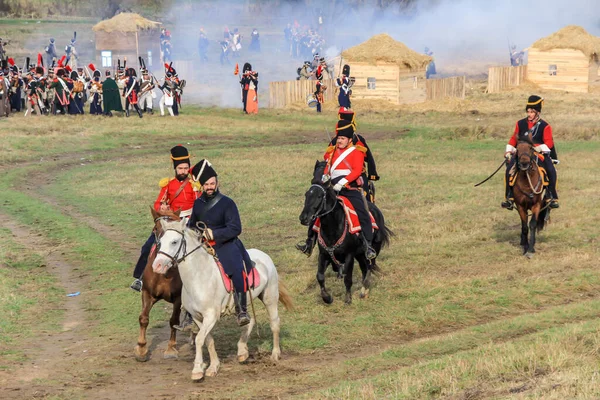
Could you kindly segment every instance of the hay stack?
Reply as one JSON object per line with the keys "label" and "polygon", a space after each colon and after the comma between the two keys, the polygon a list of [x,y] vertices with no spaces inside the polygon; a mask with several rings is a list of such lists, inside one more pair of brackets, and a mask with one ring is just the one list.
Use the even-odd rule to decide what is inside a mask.
{"label": "hay stack", "polygon": [[347,50],[341,54],[346,62],[364,62],[375,65],[378,62],[382,62],[393,63],[405,68],[414,69],[423,69],[432,61],[431,57],[415,52],[402,43],[395,40],[390,36],[386,34],[379,34],[362,43]]}
{"label": "hay stack", "polygon": [[162,23],[149,20],[136,13],[121,13],[108,20],[101,21],[93,27],[93,31],[116,32],[135,32],[139,30],[152,29],[158,29]]}
{"label": "hay stack", "polygon": [[588,33],[585,29],[580,26],[574,25],[569,25],[550,35],[535,42],[532,47],[542,51],[548,51],[554,49],[570,49],[579,50],[589,57],[596,55],[600,55],[600,37],[594,36]]}

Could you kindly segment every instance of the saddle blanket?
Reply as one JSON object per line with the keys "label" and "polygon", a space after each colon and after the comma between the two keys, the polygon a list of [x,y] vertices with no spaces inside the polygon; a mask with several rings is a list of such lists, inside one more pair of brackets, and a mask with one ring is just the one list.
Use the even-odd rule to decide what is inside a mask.
{"label": "saddle blanket", "polygon": [[[549,178],[546,171],[542,166],[538,165],[537,167],[541,177],[542,177],[543,186],[545,187],[549,185]],[[518,174],[516,172],[516,166],[509,172],[511,173],[510,177],[509,184],[512,188],[515,185]]]}
{"label": "saddle blanket", "polygon": [[[254,289],[260,285],[260,276],[258,272],[256,267],[252,267],[252,268],[248,276],[244,270],[243,272],[244,280],[245,282],[244,287],[244,291],[248,291],[250,287],[250,289]],[[233,283],[231,279],[225,272],[221,262],[215,259],[217,265],[221,274],[222,280],[226,289],[228,293],[231,293],[234,289]],[[252,263],[254,264],[254,260]]]}
{"label": "saddle blanket", "polygon": [[[346,218],[348,225],[350,234],[354,234],[360,232],[361,228],[357,213],[349,200],[343,196],[339,196],[338,200],[343,207],[345,212]],[[320,218],[317,218],[313,226],[312,230],[318,233],[320,230]],[[379,229],[373,216],[370,212],[370,216],[373,230],[377,230]]]}

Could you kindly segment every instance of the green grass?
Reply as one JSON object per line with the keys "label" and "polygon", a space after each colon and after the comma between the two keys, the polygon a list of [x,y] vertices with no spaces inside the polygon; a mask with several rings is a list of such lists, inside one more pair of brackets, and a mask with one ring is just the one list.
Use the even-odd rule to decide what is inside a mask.
{"label": "green grass", "polygon": [[59,307],[64,295],[56,286],[56,278],[47,270],[43,259],[39,254],[32,252],[16,242],[8,229],[1,228],[0,233],[0,286],[0,369],[10,369],[13,362],[23,359],[24,355],[22,346],[25,340],[42,331],[52,332],[57,330],[62,316],[62,312]]}
{"label": "green grass", "polygon": [[[121,248],[141,246],[152,226],[148,208],[158,194],[158,180],[173,173],[167,149],[180,142],[191,150],[194,162],[207,157],[219,172],[223,192],[237,201],[244,226],[242,239],[247,246],[263,249],[273,257],[281,276],[294,297],[296,311],[282,314],[282,349],[287,356],[333,358],[325,373],[307,367],[294,378],[282,375],[269,382],[256,383],[236,393],[241,397],[255,395],[265,389],[298,388],[319,382],[319,391],[308,392],[307,397],[351,398],[354,392],[365,398],[456,396],[490,381],[483,394],[502,396],[508,384],[521,384],[517,376],[505,374],[513,368],[526,376],[522,362],[544,358],[544,339],[562,344],[575,333],[589,339],[592,321],[599,314],[596,295],[600,286],[597,270],[600,194],[597,155],[600,141],[579,138],[559,141],[561,209],[553,213],[552,223],[540,234],[535,259],[527,260],[519,253],[519,216],[498,208],[503,195],[500,175],[479,188],[472,187],[498,166],[506,138],[496,140],[492,134],[478,135],[465,118],[466,135],[457,128],[438,126],[440,119],[430,120],[429,125],[411,124],[422,117],[411,113],[399,119],[372,113],[358,120],[377,158],[381,181],[377,182],[378,203],[396,236],[379,262],[385,274],[377,279],[368,299],[344,306],[342,283],[329,273],[326,281],[336,301],[330,306],[322,305],[315,280],[316,258],[307,259],[292,248],[307,230],[297,222],[315,159],[323,157],[325,129],[334,124],[320,116],[268,110],[256,119],[243,118],[237,110],[186,109],[187,116],[175,120],[143,119],[124,126],[117,117],[83,129],[70,125],[58,132],[60,118],[43,119],[53,133],[49,135],[15,117],[18,135],[4,136],[11,151],[1,159],[7,172],[0,180],[5,188],[0,194],[0,203],[9,214],[58,243],[71,244],[64,257],[77,264],[91,277],[87,306],[89,318],[98,321],[96,331],[101,338],[136,338],[139,299],[128,288],[135,259]],[[238,331],[230,318],[215,327],[216,346],[223,357],[234,354]],[[61,209],[44,201],[48,197],[119,231],[121,236],[107,238]],[[578,363],[542,364],[554,368],[545,378],[555,379],[556,370],[574,374],[580,367],[586,384],[591,378],[589,356]],[[271,346],[265,313],[258,307],[262,337],[252,339],[252,348],[267,353]],[[167,310],[159,306],[150,318],[156,326],[163,326]],[[21,158],[44,161],[11,170],[6,168]],[[493,353],[505,350],[514,360],[488,361]],[[20,177],[32,176],[33,187],[24,191]],[[531,386],[528,393],[547,394],[543,388]],[[28,136],[44,140],[28,145]],[[578,356],[581,349],[569,349],[571,356]],[[577,321],[588,321],[579,333]],[[474,368],[463,367],[476,361]]]}

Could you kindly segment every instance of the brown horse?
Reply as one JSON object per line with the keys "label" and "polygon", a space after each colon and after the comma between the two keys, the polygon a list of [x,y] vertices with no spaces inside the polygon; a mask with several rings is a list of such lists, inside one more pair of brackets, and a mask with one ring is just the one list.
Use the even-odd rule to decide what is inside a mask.
{"label": "brown horse", "polygon": [[[172,327],[179,324],[181,308],[181,298],[182,282],[177,268],[172,269],[166,274],[158,274],[153,271],[152,266],[156,256],[156,250],[153,248],[146,265],[142,279],[143,283],[142,290],[142,309],[139,320],[140,329],[137,346],[135,348],[135,356],[138,361],[147,361],[149,357],[146,336],[146,331],[149,324],[149,314],[154,304],[160,300],[164,300],[173,304],[173,309],[170,321],[171,333],[167,348],[164,353],[164,358],[178,358],[178,352],[176,345],[176,336],[177,330]],[[154,232],[158,238],[162,233],[162,229],[161,220],[180,221],[179,212],[174,213],[170,211],[163,213],[158,212],[151,208],[152,215],[155,223]]]}
{"label": "brown horse", "polygon": [[[523,254],[529,258],[533,257],[535,250],[536,232],[542,230],[549,215],[549,208],[544,206],[544,200],[545,188],[543,179],[538,168],[537,156],[533,149],[533,143],[529,140],[520,140],[517,145],[517,149],[516,153],[517,161],[514,167],[517,175],[513,190],[514,200],[521,219],[522,226],[521,233],[521,240],[520,244],[523,248]],[[531,210],[531,218],[528,224],[528,211]]]}

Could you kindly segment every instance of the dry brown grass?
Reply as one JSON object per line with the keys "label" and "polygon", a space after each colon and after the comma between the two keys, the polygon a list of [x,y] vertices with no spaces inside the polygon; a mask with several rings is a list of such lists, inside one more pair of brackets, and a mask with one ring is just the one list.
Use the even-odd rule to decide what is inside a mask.
{"label": "dry brown grass", "polygon": [[364,62],[374,64],[378,62],[384,62],[393,63],[411,69],[422,69],[432,61],[431,57],[415,52],[402,43],[397,41],[387,34],[377,34],[363,43],[348,49],[341,54],[346,62]]}
{"label": "dry brown grass", "polygon": [[108,20],[102,21],[93,26],[92,30],[95,31],[116,32],[136,32],[137,30],[158,29],[162,23],[149,20],[136,13],[121,13]]}
{"label": "dry brown grass", "polygon": [[600,37],[589,34],[583,27],[575,25],[569,25],[550,35],[535,42],[532,47],[543,51],[547,51],[555,49],[572,49],[579,50],[589,57],[591,57],[596,54],[600,54]]}

